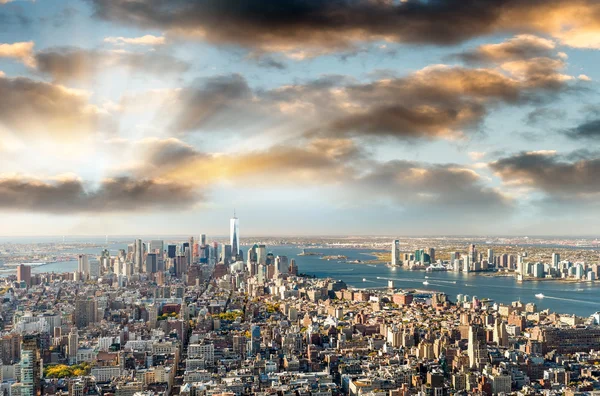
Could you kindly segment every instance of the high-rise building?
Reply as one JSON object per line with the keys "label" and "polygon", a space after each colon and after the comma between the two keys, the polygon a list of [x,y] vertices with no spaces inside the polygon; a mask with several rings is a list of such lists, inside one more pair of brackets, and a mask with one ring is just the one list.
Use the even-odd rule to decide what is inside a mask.
{"label": "high-rise building", "polygon": [[251,350],[252,354],[256,354],[260,352],[261,338],[261,331],[260,326],[254,324],[251,328]]}
{"label": "high-rise building", "polygon": [[82,276],[84,279],[88,279],[90,275],[90,268],[89,259],[87,255],[85,254],[79,254],[78,257],[78,271]]}
{"label": "high-rise building", "polygon": [[188,266],[190,266],[194,261],[194,245],[195,245],[193,236],[190,236],[189,241],[188,250],[189,248],[188,261]]}
{"label": "high-rise building", "polygon": [[232,262],[232,246],[227,244],[225,245],[223,245],[222,260],[222,261],[224,264],[228,264]]}
{"label": "high-rise building", "polygon": [[90,279],[96,279],[100,277],[101,275],[101,266],[100,261],[95,258],[92,258],[92,259],[88,261],[89,268],[89,272],[88,274]]}
{"label": "high-rise building", "polygon": [[148,253],[146,256],[146,260],[145,271],[146,273],[151,274],[156,273],[158,270],[158,260],[157,253]]}
{"label": "high-rise building", "polygon": [[95,299],[83,297],[78,297],[75,302],[74,323],[77,328],[84,328],[97,321],[97,303]]}
{"label": "high-rise building", "polygon": [[17,268],[17,281],[20,282],[25,282],[25,283],[28,287],[31,286],[31,267],[23,264],[19,264]]}
{"label": "high-rise building", "polygon": [[257,263],[259,264],[266,265],[266,255],[267,257],[266,246],[263,244],[260,245],[259,244],[256,250],[257,254]]}
{"label": "high-rise building", "polygon": [[298,275],[298,267],[294,258],[290,260],[289,272],[290,274],[295,276]]}
{"label": "high-rise building", "polygon": [[400,255],[399,240],[394,240],[392,244],[391,259],[391,265],[396,266],[400,266],[401,261],[400,259]]}
{"label": "high-rise building", "polygon": [[143,243],[141,239],[136,239],[134,242],[134,249],[133,256],[134,260],[133,260],[136,272],[139,273],[143,272],[144,269],[143,256],[144,247],[143,249]]}
{"label": "high-rise building", "polygon": [[485,328],[483,327],[481,323],[474,323],[469,327],[468,342],[468,348],[469,364],[470,368],[477,370],[483,368],[488,361],[488,354],[487,349]]}
{"label": "high-rise building", "polygon": [[469,248],[469,253],[471,260],[471,262],[473,262],[477,261],[477,253],[476,248],[474,244],[471,244]]}
{"label": "high-rise building", "polygon": [[429,253],[428,251],[430,263],[434,263],[435,261],[435,249],[433,248],[429,248]]}
{"label": "high-rise building", "polygon": [[170,258],[174,258],[176,257],[176,253],[177,249],[176,245],[168,245],[167,250],[167,257]]}
{"label": "high-rise building", "polygon": [[275,276],[282,275],[286,274],[287,276],[289,269],[289,264],[288,257],[286,256],[277,256],[275,259]]}
{"label": "high-rise building", "polygon": [[494,264],[494,253],[492,249],[488,249],[487,254],[487,259],[489,264],[492,265]]}
{"label": "high-rise building", "polygon": [[24,396],[33,396],[41,394],[41,380],[43,371],[40,347],[40,338],[36,335],[24,335],[21,344],[21,382],[23,385],[21,395]]}
{"label": "high-rise building", "polygon": [[553,253],[552,256],[552,268],[557,269],[558,269],[559,264],[560,260],[560,254],[558,253]]}
{"label": "high-rise building", "polygon": [[160,255],[164,254],[163,253],[164,247],[164,241],[162,240],[151,240],[149,245],[148,252],[151,253],[156,253]]}
{"label": "high-rise building", "polygon": [[235,215],[235,210],[234,215],[230,220],[230,242],[232,255],[235,260],[239,254],[240,250],[239,227],[239,219]]}
{"label": "high-rise building", "polygon": [[78,347],[78,332],[76,327],[73,327],[70,332],[68,336],[68,339],[67,352],[69,364],[76,364],[76,360]]}

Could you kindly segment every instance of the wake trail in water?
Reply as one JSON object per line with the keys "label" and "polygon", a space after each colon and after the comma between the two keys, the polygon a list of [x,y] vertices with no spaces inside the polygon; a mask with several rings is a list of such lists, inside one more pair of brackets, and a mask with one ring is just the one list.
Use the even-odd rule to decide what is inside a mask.
{"label": "wake trail in water", "polygon": [[556,297],[544,295],[543,299],[550,299],[566,301],[581,303],[589,304],[593,304],[595,305],[599,303],[595,302],[586,300],[573,299],[567,298]]}

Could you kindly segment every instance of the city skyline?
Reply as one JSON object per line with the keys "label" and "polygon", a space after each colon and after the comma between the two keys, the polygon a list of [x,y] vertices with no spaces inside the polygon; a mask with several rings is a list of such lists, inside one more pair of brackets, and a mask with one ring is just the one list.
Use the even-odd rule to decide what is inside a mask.
{"label": "city skyline", "polygon": [[469,1],[339,1],[282,0],[274,4],[250,0],[242,7],[234,1],[85,0],[36,1],[0,0],[0,211],[0,236],[82,235],[196,235],[200,232],[227,237],[226,222],[234,208],[243,220],[244,236],[332,236],[349,235],[422,236],[595,236],[600,230],[594,220],[598,213],[600,154],[594,147],[600,136],[600,70],[600,4],[594,0],[473,2]]}

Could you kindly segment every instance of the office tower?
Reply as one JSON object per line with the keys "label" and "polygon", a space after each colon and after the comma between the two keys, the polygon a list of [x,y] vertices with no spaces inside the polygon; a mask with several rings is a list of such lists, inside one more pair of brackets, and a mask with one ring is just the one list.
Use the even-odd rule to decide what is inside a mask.
{"label": "office tower", "polygon": [[488,249],[487,254],[487,259],[489,264],[492,265],[494,264],[494,253],[492,249]]}
{"label": "office tower", "polygon": [[148,316],[148,320],[150,329],[155,329],[157,325],[158,311],[158,306],[155,304],[150,304],[145,308],[147,308]]}
{"label": "office tower", "polygon": [[498,316],[495,323],[493,333],[493,340],[498,346],[503,347],[508,347],[508,334],[504,323]]}
{"label": "office tower", "polygon": [[469,364],[470,368],[477,370],[483,368],[488,361],[488,354],[487,350],[485,329],[480,322],[475,322],[469,327],[468,342],[468,348]]}
{"label": "office tower", "polygon": [[84,328],[97,321],[97,303],[95,299],[82,297],[77,297],[75,303],[74,319],[74,323],[77,328]]}
{"label": "office tower", "polygon": [[88,279],[90,274],[90,268],[89,259],[87,255],[83,254],[79,254],[78,257],[78,271],[84,279]]}
{"label": "office tower", "polygon": [[266,256],[266,264],[269,265],[273,265],[274,263],[274,257],[273,253],[269,252]]}
{"label": "office tower", "polygon": [[101,268],[100,261],[97,261],[99,260],[92,258],[94,259],[92,259],[88,261],[89,269],[89,278],[92,279],[96,279],[100,277],[101,275]]}
{"label": "office tower", "polygon": [[31,267],[23,264],[19,264],[17,268],[17,281],[20,282],[24,282],[28,287],[31,286]]}
{"label": "office tower", "polygon": [[139,273],[143,272],[143,243],[141,239],[136,239],[134,242],[134,253],[133,251],[134,257],[133,255],[134,259],[133,261],[135,266],[135,270],[138,274]]}
{"label": "office tower", "polygon": [[67,352],[69,364],[76,364],[76,360],[78,347],[78,332],[76,327],[72,328],[68,336],[68,339]]}
{"label": "office tower", "polygon": [[275,259],[275,276],[281,275],[288,274],[289,266],[289,264],[287,256],[277,256]]}
{"label": "office tower", "polygon": [[223,245],[222,260],[223,264],[227,264],[231,263],[232,259],[232,246],[230,245]]}
{"label": "office tower", "polygon": [[298,267],[296,263],[295,259],[291,259],[290,262],[289,272],[290,274],[295,276],[298,275]]}
{"label": "office tower", "polygon": [[207,244],[206,234],[201,234],[200,238],[200,242],[201,246],[206,246]]}
{"label": "office tower", "polygon": [[430,261],[428,262],[433,263],[435,262],[435,249],[433,248],[429,248],[429,253],[428,251]]}
{"label": "office tower", "polygon": [[183,278],[187,272],[187,257],[183,255],[178,255],[175,259],[174,273],[177,278],[183,279]]}
{"label": "office tower", "polygon": [[158,270],[158,258],[156,253],[148,253],[146,256],[146,260],[145,271],[146,273],[151,274],[156,273]]}
{"label": "office tower", "polygon": [[460,253],[458,252],[451,252],[450,255],[450,260],[453,264],[455,262],[453,261],[460,259]]}
{"label": "office tower", "polygon": [[124,272],[121,260],[117,257],[118,258],[115,258],[113,266],[113,273],[118,276],[121,275],[125,275],[125,272]]}
{"label": "office tower", "polygon": [[230,220],[230,242],[232,255],[235,260],[239,253],[240,249],[239,228],[239,219],[235,215],[235,210],[234,215]]}
{"label": "office tower", "polygon": [[257,252],[257,263],[259,264],[266,265],[266,246],[262,244],[260,245],[258,245]]}
{"label": "office tower", "polygon": [[194,246],[194,238],[192,235],[189,239],[188,244],[189,253],[188,258],[188,266],[192,264],[194,261],[194,250],[193,252]]}
{"label": "office tower", "polygon": [[36,335],[24,335],[21,344],[21,383],[23,384],[21,396],[32,396],[41,394],[41,380],[43,372],[41,354],[39,344],[39,337]]}
{"label": "office tower", "polygon": [[415,261],[418,262],[424,263],[425,261],[424,262],[425,256],[424,258],[425,253],[423,249],[419,249],[415,251]]}
{"label": "office tower", "polygon": [[251,328],[251,353],[253,354],[257,354],[260,352],[261,338],[261,331],[260,326],[254,324]]}
{"label": "office tower", "polygon": [[552,256],[552,268],[557,269],[558,269],[559,264],[560,260],[560,254],[558,253],[553,253]]}
{"label": "office tower", "polygon": [[471,262],[475,262],[477,258],[477,252],[474,244],[471,244],[469,249],[469,253],[471,260]]}
{"label": "office tower", "polygon": [[400,266],[400,255],[399,240],[394,240],[392,244],[391,259],[391,265],[396,266]]}
{"label": "office tower", "polygon": [[168,245],[167,250],[167,257],[170,258],[175,258],[176,256],[176,245]]}
{"label": "office tower", "polygon": [[156,253],[160,255],[164,254],[163,253],[164,247],[164,241],[162,240],[151,240],[150,243],[148,251],[150,253]]}
{"label": "office tower", "polygon": [[250,248],[248,249],[247,258],[247,262],[250,263],[256,263],[258,260],[257,256],[258,252],[258,246],[259,245],[255,244]]}

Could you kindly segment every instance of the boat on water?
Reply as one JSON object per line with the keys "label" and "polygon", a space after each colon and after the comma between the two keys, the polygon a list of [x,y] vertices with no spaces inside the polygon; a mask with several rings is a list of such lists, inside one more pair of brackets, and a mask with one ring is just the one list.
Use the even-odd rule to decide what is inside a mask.
{"label": "boat on water", "polygon": [[371,264],[367,264],[367,266],[372,267],[376,267],[376,265]]}
{"label": "boat on water", "polygon": [[426,276],[425,275],[425,279],[428,279],[430,277]]}
{"label": "boat on water", "polygon": [[428,281],[424,281],[423,284],[424,285],[429,285],[429,282]]}
{"label": "boat on water", "polygon": [[362,281],[365,282],[367,281],[366,278],[363,278]]}
{"label": "boat on water", "polygon": [[541,299],[543,299],[545,297],[544,294],[540,293],[536,294],[535,293],[535,297]]}

